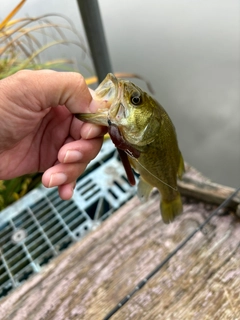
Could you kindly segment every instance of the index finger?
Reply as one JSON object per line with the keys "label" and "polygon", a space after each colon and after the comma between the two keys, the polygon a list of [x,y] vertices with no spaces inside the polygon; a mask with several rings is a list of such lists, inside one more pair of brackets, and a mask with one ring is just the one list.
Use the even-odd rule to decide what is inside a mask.
{"label": "index finger", "polygon": [[[59,72],[48,70],[39,70],[35,71],[27,70],[18,72],[12,76],[5,79],[2,81],[8,81],[8,86],[5,87],[10,89],[5,93],[10,95],[11,99],[17,98],[18,104],[24,107],[33,111],[39,111],[60,105],[65,105],[71,113],[85,112],[89,112],[89,106],[92,100],[92,98],[87,85],[82,75],[74,72]],[[11,90],[11,88],[21,88],[21,90]]]}

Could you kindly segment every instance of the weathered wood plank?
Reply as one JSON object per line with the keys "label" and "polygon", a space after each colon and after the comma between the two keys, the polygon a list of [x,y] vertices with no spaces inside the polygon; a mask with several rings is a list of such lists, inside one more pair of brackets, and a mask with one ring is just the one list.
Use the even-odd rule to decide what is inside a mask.
{"label": "weathered wood plank", "polygon": [[[205,202],[219,205],[234,192],[235,189],[218,184],[213,182],[206,178],[197,170],[186,163],[185,162],[186,172],[183,179],[178,181],[178,188],[182,195],[189,197],[193,197],[200,200]],[[228,205],[228,207],[232,209],[240,216],[240,195],[236,195]]]}
{"label": "weathered wood plank", "polygon": [[[40,274],[36,275],[0,302],[0,319],[30,320],[93,319],[103,319],[109,311],[161,262],[180,242],[206,218],[214,207],[201,202],[187,201],[184,205],[184,214],[177,219],[173,224],[163,225],[159,212],[159,198],[155,196],[147,203],[141,205],[136,197],[131,200],[96,230],[67,250],[63,254],[52,261]],[[237,319],[240,312],[239,306],[240,300],[240,252],[239,248],[240,238],[240,227],[238,218],[231,214],[214,217],[204,230],[200,232],[180,251],[138,292],[114,315],[111,319]]]}
{"label": "weathered wood plank", "polygon": [[[240,319],[240,247],[240,227],[239,222],[232,216],[214,217],[212,221],[208,226],[204,233],[200,233],[172,258],[165,268],[164,268],[146,284],[144,288],[135,294],[132,299],[117,312],[111,319],[192,319]],[[189,212],[187,217],[176,225],[172,226],[172,236],[166,235],[165,245],[169,249],[174,249],[178,242],[184,237],[201,222],[202,218],[201,214],[193,212],[188,208]]]}

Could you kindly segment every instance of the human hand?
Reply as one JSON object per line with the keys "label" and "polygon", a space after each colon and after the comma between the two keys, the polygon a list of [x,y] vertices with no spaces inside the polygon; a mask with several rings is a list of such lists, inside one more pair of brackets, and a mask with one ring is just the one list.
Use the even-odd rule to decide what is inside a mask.
{"label": "human hand", "polygon": [[88,164],[98,153],[102,144],[102,137],[105,132],[105,128],[87,123],[83,123],[75,117],[72,113],[87,112],[94,112],[97,106],[92,103],[92,98],[88,88],[82,76],[77,73],[56,72],[48,70],[34,71],[24,70],[0,81],[0,179],[6,180],[29,173],[38,172],[44,172],[42,179],[43,184],[47,187],[58,186],[60,197],[65,200],[70,199],[72,195],[76,180],[83,172]]}

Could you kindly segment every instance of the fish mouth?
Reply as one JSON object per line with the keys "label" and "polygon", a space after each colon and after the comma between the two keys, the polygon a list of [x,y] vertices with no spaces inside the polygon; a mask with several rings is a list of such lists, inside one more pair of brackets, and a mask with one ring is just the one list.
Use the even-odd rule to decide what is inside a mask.
{"label": "fish mouth", "polygon": [[118,79],[111,73],[109,73],[104,80],[103,80],[95,91],[95,99],[104,100],[108,102],[110,108],[111,103],[115,100],[118,95]]}
{"label": "fish mouth", "polygon": [[120,102],[117,110],[116,116],[116,120],[121,120],[122,118],[126,118],[126,113],[124,105]]}
{"label": "fish mouth", "polygon": [[[101,83],[95,91],[95,95],[94,99],[104,101],[105,103],[105,110],[100,110],[100,112],[104,112],[106,117],[106,112],[108,118],[111,122],[116,124],[122,119],[127,117],[127,109],[124,103],[124,94],[125,86],[124,82],[115,77],[111,72],[106,77]],[[108,112],[105,111],[108,110]]]}
{"label": "fish mouth", "polygon": [[109,107],[108,117],[111,122],[117,125],[122,119],[127,118],[127,109],[124,102],[125,102],[124,97],[124,83],[120,80],[118,80],[116,94],[115,98],[112,102],[110,109]]}
{"label": "fish mouth", "polygon": [[[101,83],[95,91],[95,95],[94,99],[102,101],[104,101],[105,105],[105,111],[104,109],[105,117],[112,123],[116,123],[123,116],[125,116],[124,106],[118,101],[121,101],[121,96],[122,88],[121,81],[115,77],[112,73],[109,73],[106,77]],[[102,110],[98,110],[102,113],[104,111]]]}
{"label": "fish mouth", "polygon": [[124,105],[124,83],[120,80],[116,78],[113,74],[109,73],[106,77],[100,84],[95,91],[93,98],[94,100],[98,101],[100,106],[96,113],[92,114],[90,113],[80,114],[76,115],[78,119],[83,121],[92,123],[100,125],[109,126],[109,122],[117,125],[122,119],[127,117],[127,109]]}

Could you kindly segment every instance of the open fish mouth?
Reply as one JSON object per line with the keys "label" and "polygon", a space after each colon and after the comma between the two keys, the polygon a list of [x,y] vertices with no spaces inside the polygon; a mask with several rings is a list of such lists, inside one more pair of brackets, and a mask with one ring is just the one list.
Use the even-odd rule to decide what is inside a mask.
{"label": "open fish mouth", "polygon": [[109,73],[106,77],[101,83],[95,91],[95,98],[98,99],[109,101],[110,103],[114,101],[117,98],[118,94],[118,80],[113,74]]}
{"label": "open fish mouth", "polygon": [[119,105],[116,116],[116,119],[119,120],[123,118],[126,118],[126,113],[124,105],[120,102]]}
{"label": "open fish mouth", "polygon": [[111,121],[111,122],[116,124],[116,125],[123,119],[127,118],[128,114],[128,109],[125,104],[124,94],[124,90],[125,90],[124,84],[121,80],[117,80],[117,83],[115,83],[116,87],[115,96],[111,102],[111,104],[109,107],[108,117]]}
{"label": "open fish mouth", "polygon": [[99,102],[100,102],[100,106],[96,113],[84,113],[76,114],[76,117],[81,120],[86,122],[95,123],[93,124],[108,126],[108,120],[110,117],[110,113],[112,105],[113,105],[117,98],[119,90],[118,89],[119,80],[112,74],[110,72],[106,77],[100,84],[94,93],[93,99]]}
{"label": "open fish mouth", "polygon": [[123,119],[127,117],[126,109],[121,101],[116,101],[116,103],[113,103],[110,108],[108,112],[108,119],[113,123],[116,125]]}

